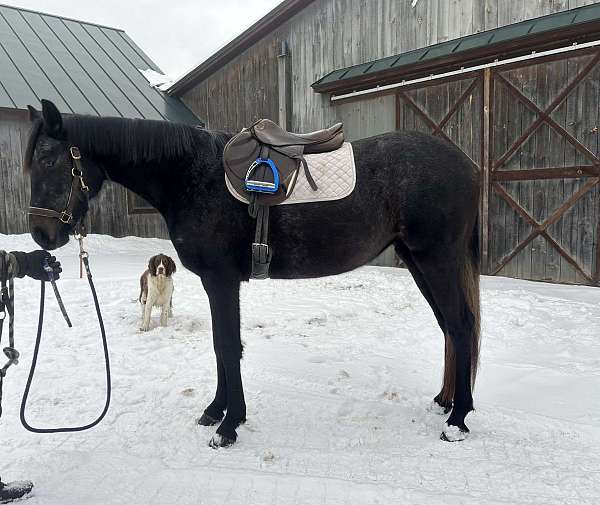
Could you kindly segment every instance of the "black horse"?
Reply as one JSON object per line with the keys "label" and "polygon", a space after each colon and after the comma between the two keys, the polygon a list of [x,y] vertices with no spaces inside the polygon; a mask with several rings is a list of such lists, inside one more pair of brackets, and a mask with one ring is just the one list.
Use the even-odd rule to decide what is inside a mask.
{"label": "black horse", "polygon": [[[218,376],[216,395],[198,422],[204,425],[220,424],[210,445],[223,447],[237,440],[236,428],[245,421],[246,411],[240,369],[241,357],[239,290],[241,282],[250,279],[254,224],[245,205],[233,198],[225,187],[222,163],[223,146],[232,135],[167,122],[81,116],[62,116],[53,103],[43,100],[41,113],[30,107],[32,128],[25,157],[25,169],[31,176],[31,200],[30,231],[35,241],[49,251],[67,243],[74,224],[86,214],[88,197],[80,188],[79,180],[89,186],[89,198],[98,194],[105,179],[115,181],[146,199],[162,214],[182,264],[200,277],[210,302]],[[272,207],[270,241],[274,251],[270,272],[272,278],[289,279],[318,277],[350,271],[370,261],[392,243],[433,310],[445,338],[445,367],[443,385],[435,400],[446,412],[452,411],[441,437],[446,440],[461,440],[468,431],[464,418],[473,408],[471,389],[475,379],[479,347],[479,265],[478,238],[479,174],[473,163],[458,149],[433,136],[412,132],[394,132],[353,142],[357,174],[356,188],[351,195],[339,201]],[[78,147],[82,159],[74,164],[70,148]]]}

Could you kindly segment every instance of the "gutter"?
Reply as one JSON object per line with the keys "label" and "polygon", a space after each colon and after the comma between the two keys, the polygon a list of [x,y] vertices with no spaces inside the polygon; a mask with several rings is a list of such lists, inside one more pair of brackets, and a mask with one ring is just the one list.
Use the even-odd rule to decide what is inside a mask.
{"label": "gutter", "polygon": [[550,50],[538,52],[534,51],[527,55],[501,60],[496,60],[489,63],[468,67],[464,67],[458,70],[446,72],[409,80],[405,80],[400,82],[343,94],[331,96],[331,101],[334,102],[387,91],[419,83],[432,81],[485,69],[501,66],[563,53],[600,46],[600,40],[597,40],[581,44],[573,43],[572,45]]}

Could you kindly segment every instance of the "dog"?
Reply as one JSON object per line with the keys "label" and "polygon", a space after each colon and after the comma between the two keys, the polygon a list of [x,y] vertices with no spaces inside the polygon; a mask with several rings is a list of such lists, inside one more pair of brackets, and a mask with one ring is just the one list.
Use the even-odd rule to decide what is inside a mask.
{"label": "dog", "polygon": [[140,302],[142,309],[142,322],[141,331],[149,331],[152,308],[155,306],[161,307],[160,326],[167,326],[168,318],[172,316],[172,295],[174,290],[174,286],[172,276],[176,271],[176,263],[168,256],[161,253],[150,258],[148,264],[148,268],[142,275],[140,279],[140,293],[138,301]]}

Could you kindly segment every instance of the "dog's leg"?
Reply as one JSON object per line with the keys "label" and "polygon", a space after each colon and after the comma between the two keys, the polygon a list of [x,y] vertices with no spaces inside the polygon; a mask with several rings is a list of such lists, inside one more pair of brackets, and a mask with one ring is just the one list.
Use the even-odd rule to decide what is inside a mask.
{"label": "dog's leg", "polygon": [[152,311],[153,301],[149,295],[146,302],[143,306],[144,310],[143,311],[143,318],[142,322],[141,331],[148,331],[150,327],[151,311]]}
{"label": "dog's leg", "polygon": [[164,327],[166,327],[167,326],[169,310],[169,305],[170,304],[166,303],[162,305],[161,310],[160,325]]}

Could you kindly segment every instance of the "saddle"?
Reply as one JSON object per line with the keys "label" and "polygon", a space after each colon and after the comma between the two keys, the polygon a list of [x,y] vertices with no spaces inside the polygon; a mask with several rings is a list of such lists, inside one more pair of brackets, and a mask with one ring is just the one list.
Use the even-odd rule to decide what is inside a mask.
{"label": "saddle", "polygon": [[227,179],[236,192],[249,201],[249,214],[257,220],[255,238],[252,247],[252,277],[258,279],[268,278],[269,267],[272,256],[272,250],[268,244],[269,207],[283,203],[292,194],[300,168],[303,167],[306,178],[313,190],[318,190],[309,170],[303,154],[314,154],[333,151],[341,147],[344,140],[342,123],[338,123],[329,128],[305,134],[288,132],[268,119],[261,119],[232,138],[224,148],[223,163]]}

